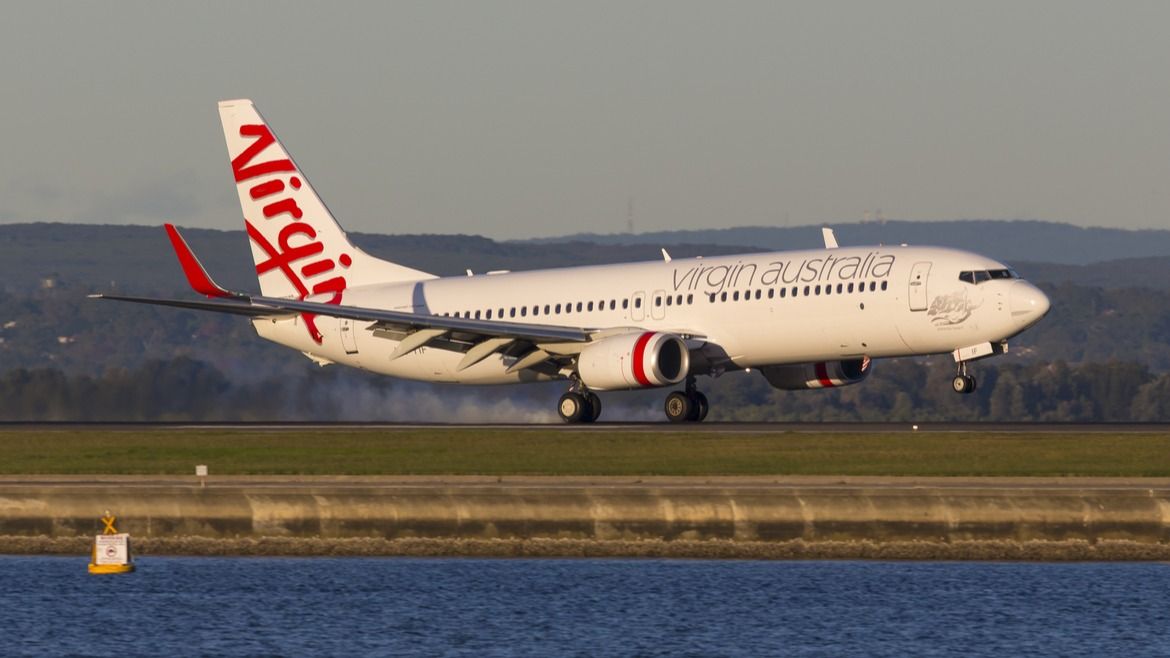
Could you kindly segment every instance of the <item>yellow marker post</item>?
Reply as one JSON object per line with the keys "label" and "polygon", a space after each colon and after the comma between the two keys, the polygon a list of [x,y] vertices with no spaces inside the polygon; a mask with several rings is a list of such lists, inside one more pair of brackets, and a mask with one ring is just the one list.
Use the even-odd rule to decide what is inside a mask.
{"label": "yellow marker post", "polygon": [[107,510],[101,520],[104,526],[102,535],[95,536],[90,563],[87,570],[92,574],[113,574],[134,572],[135,568],[131,557],[129,535],[125,533],[119,533],[115,527],[116,518]]}

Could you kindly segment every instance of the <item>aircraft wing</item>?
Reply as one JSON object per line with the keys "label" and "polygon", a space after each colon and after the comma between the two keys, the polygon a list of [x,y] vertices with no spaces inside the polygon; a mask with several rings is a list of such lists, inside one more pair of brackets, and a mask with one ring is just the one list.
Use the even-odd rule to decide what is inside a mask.
{"label": "aircraft wing", "polygon": [[188,282],[195,291],[205,296],[208,300],[177,300],[105,294],[94,294],[91,298],[105,299],[226,313],[254,317],[276,317],[302,314],[327,316],[376,323],[376,329],[387,329],[407,334],[425,332],[437,336],[439,331],[448,334],[463,334],[472,339],[482,337],[521,340],[537,343],[584,343],[590,341],[595,332],[581,328],[462,318],[379,309],[357,307],[285,298],[252,296],[230,291],[217,284],[206,271],[175,226],[166,223],[165,228]]}
{"label": "aircraft wing", "polygon": [[[457,369],[462,370],[501,350],[512,349],[520,356],[508,372],[535,367],[548,361],[556,364],[581,351],[587,343],[609,336],[642,331],[639,327],[590,328],[474,319],[351,306],[297,299],[247,295],[227,290],[213,281],[175,227],[167,223],[166,230],[192,289],[208,298],[204,300],[179,300],[96,293],[89,297],[224,313],[260,318],[327,316],[371,323],[367,328],[376,336],[398,340],[398,345],[390,358],[395,359],[429,344],[466,354]],[[699,336],[684,332],[679,333],[688,340],[704,340]],[[319,342],[322,336],[315,334],[314,338]]]}
{"label": "aircraft wing", "polygon": [[103,294],[94,294],[91,298],[124,301],[258,317],[276,317],[301,314],[317,315],[372,322],[410,332],[425,329],[442,329],[447,331],[494,337],[504,337],[542,343],[547,342],[588,342],[593,332],[580,328],[460,318],[287,299],[233,294],[231,297],[205,300],[178,300]]}

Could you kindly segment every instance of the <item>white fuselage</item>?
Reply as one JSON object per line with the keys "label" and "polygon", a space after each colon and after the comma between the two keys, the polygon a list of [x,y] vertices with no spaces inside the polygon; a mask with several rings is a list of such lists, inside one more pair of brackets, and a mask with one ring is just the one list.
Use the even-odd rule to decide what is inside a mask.
{"label": "white fuselage", "polygon": [[[761,366],[866,357],[873,358],[942,353],[977,344],[1003,342],[1037,321],[1047,309],[1047,299],[1033,286],[1015,277],[973,281],[960,279],[960,273],[1008,271],[1005,265],[972,253],[942,248],[884,246],[793,251],[440,278],[408,283],[363,286],[346,289],[342,305],[590,329],[660,331],[679,335],[706,352],[707,361],[720,371]],[[318,316],[316,322],[325,339],[315,343],[300,317],[253,321],[261,336],[319,359],[395,376],[436,382],[497,383],[544,380],[564,376],[525,371],[505,373],[515,359],[498,353],[464,370],[457,370],[462,354],[426,346],[392,360],[398,339],[372,331],[373,324]]]}

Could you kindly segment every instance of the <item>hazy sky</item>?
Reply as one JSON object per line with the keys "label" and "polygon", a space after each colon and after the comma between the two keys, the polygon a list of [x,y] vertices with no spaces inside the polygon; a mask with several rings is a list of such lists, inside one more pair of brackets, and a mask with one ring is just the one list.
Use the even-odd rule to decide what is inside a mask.
{"label": "hazy sky", "polygon": [[221,3],[189,2],[27,2],[6,5],[0,32],[0,222],[53,221],[156,224],[170,220],[189,227],[236,228],[242,226],[216,109],[218,99],[252,97],[346,229],[385,233],[477,233],[498,238],[623,231],[631,197],[637,230],[852,222],[879,208],[886,217],[911,219],[1028,218],[1127,228],[1170,228],[1170,2],[703,2],[533,2]]}

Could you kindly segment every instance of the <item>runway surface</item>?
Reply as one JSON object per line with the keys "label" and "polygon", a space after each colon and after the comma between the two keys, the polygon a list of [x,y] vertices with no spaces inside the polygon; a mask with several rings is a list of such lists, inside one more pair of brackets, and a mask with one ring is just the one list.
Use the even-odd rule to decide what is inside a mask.
{"label": "runway surface", "polygon": [[617,430],[629,432],[743,434],[784,433],[852,433],[953,432],[1036,433],[1170,433],[1170,423],[930,423],[860,423],[838,422],[811,423],[654,423],[536,424],[446,424],[338,422],[334,423],[275,423],[267,422],[245,423],[226,422],[198,423],[89,423],[2,422],[0,429],[63,429],[72,430],[163,429],[168,428],[273,430],[288,429],[375,429],[398,430],[427,429],[502,429],[587,432],[609,432]]}

